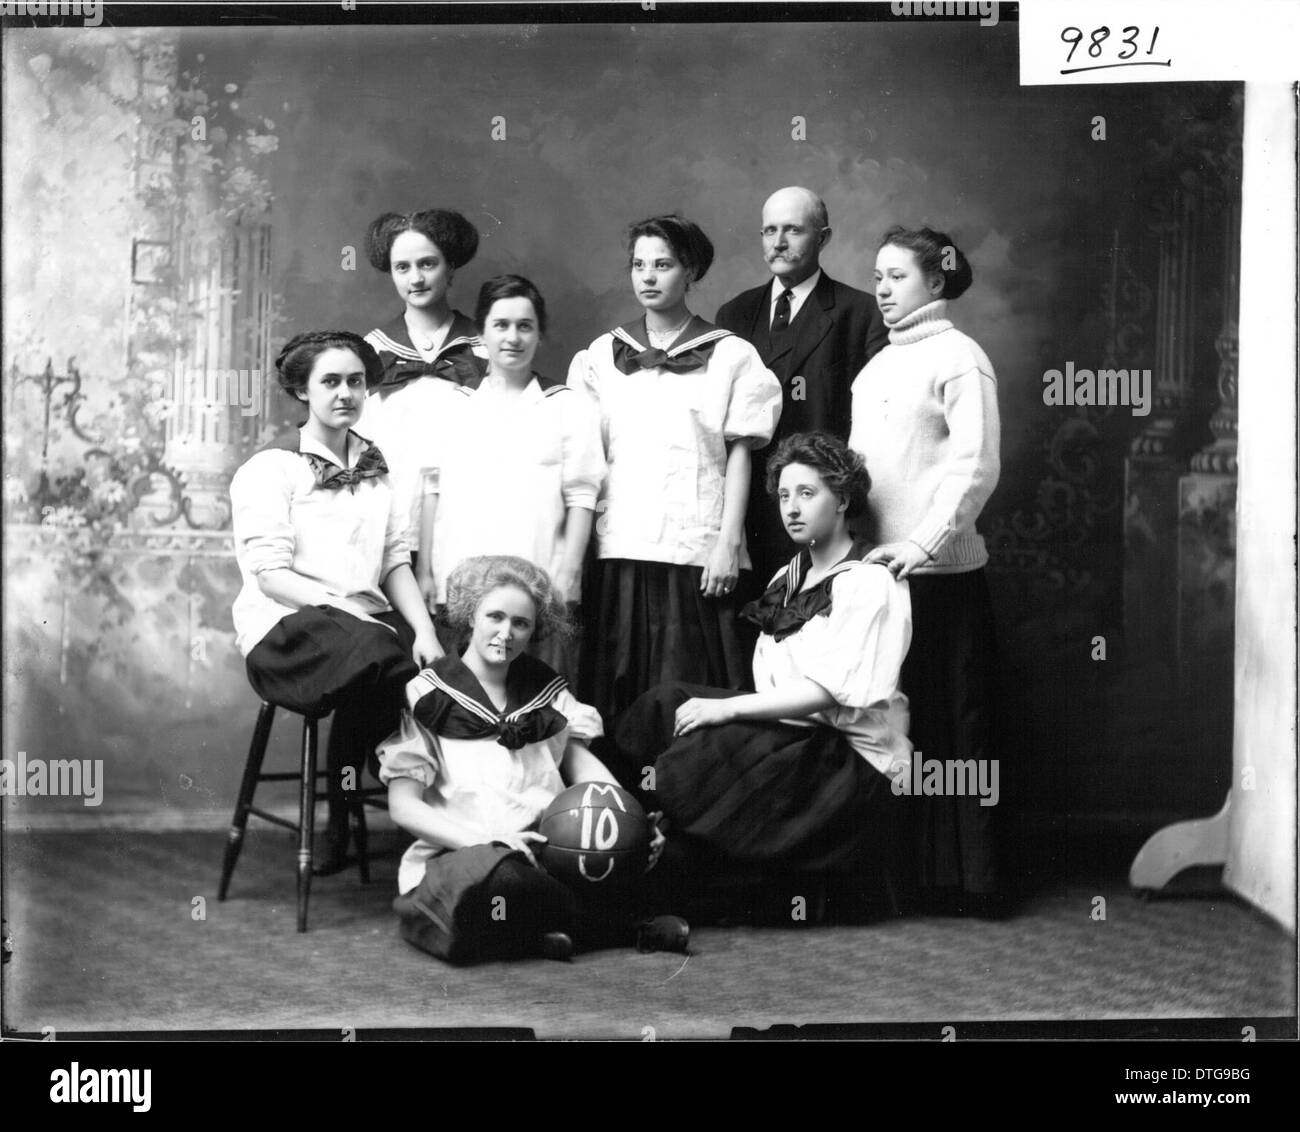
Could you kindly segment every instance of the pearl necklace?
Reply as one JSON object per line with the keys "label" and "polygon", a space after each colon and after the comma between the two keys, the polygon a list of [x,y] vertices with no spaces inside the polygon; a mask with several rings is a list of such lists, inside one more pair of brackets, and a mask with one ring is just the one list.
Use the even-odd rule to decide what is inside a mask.
{"label": "pearl necklace", "polygon": [[435,342],[438,335],[445,335],[453,319],[449,319],[446,323],[435,331],[414,328],[407,320],[407,330],[416,346],[423,351],[428,353],[433,351]]}
{"label": "pearl necklace", "polygon": [[666,349],[691,320],[693,316],[688,312],[687,317],[677,326],[667,331],[658,331],[651,329],[647,326],[647,331],[651,346],[660,349]]}

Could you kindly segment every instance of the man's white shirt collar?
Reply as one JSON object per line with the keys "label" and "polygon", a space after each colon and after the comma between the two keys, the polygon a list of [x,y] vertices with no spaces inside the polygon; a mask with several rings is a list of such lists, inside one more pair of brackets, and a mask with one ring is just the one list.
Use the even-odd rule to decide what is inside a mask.
{"label": "man's white shirt collar", "polygon": [[[813,274],[796,286],[789,289],[791,294],[791,304],[790,319],[792,322],[804,302],[816,287],[822,275],[822,271],[819,267]],[[775,316],[776,304],[780,296],[786,289],[778,277],[773,277],[769,306],[769,327]]]}

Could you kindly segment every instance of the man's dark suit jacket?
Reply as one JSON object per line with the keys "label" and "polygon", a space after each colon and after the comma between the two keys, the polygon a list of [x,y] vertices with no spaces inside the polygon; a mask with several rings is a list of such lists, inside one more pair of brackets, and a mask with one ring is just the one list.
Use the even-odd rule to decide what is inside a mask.
{"label": "man's dark suit jacket", "polygon": [[[753,477],[746,527],[756,583],[760,588],[793,555],[793,548],[780,521],[776,506],[765,492],[766,459],[782,438],[797,432],[820,429],[847,440],[851,422],[851,383],[868,360],[888,343],[888,332],[871,295],[832,280],[824,271],[815,287],[776,346],[770,333],[772,281],[742,293],[719,308],[714,322],[750,342],[780,381],[784,391],[781,417],[771,445],[754,454]],[[803,377],[802,388],[792,382],[795,377]]]}

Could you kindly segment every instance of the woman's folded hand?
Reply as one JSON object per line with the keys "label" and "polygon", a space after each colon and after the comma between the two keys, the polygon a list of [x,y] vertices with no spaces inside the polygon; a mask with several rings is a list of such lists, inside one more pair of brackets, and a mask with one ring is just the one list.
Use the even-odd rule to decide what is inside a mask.
{"label": "woman's folded hand", "polygon": [[701,727],[713,726],[729,722],[734,718],[733,705],[726,699],[709,699],[691,698],[683,703],[677,710],[675,715],[674,736],[684,735]]}
{"label": "woman's folded hand", "polygon": [[538,832],[525,830],[494,834],[489,841],[493,844],[500,844],[525,855],[529,862],[536,867],[540,867],[534,855],[533,847],[545,843],[548,839]]}
{"label": "woman's folded hand", "polygon": [[701,583],[701,592],[707,597],[723,597],[734,590],[738,580],[740,567],[740,544],[719,536],[702,572]]}
{"label": "woman's folded hand", "polygon": [[879,563],[885,565],[900,580],[904,579],[918,567],[929,561],[931,556],[917,544],[909,541],[882,544],[869,552],[864,561],[870,563]]}

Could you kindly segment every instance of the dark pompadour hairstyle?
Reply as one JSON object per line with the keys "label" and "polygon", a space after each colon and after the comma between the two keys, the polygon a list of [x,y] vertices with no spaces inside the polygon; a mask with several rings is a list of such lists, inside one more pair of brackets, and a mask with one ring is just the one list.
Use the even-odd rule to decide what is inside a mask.
{"label": "dark pompadour hairstyle", "polygon": [[637,239],[648,236],[663,239],[672,250],[674,255],[691,273],[692,281],[697,282],[704,277],[713,261],[714,251],[712,243],[700,227],[690,220],[675,214],[647,218],[631,225],[627,231],[627,249],[630,262]]}
{"label": "dark pompadour hairstyle", "polygon": [[406,231],[416,231],[424,235],[437,247],[452,269],[457,269],[473,259],[478,247],[479,234],[472,224],[458,212],[444,209],[430,209],[406,214],[385,213],[371,222],[366,233],[365,248],[368,261],[380,272],[390,271],[390,251],[396,237]]}

